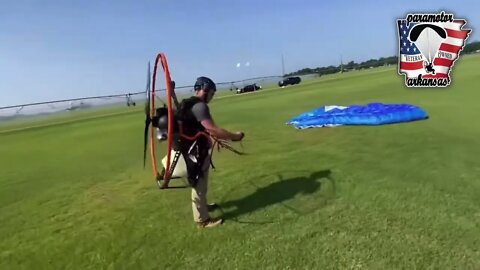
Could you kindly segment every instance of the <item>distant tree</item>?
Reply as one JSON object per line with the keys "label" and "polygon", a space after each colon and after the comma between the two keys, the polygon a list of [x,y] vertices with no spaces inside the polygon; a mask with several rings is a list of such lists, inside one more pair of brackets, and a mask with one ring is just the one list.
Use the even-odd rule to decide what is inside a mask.
{"label": "distant tree", "polygon": [[345,66],[344,64],[344,69],[353,69],[359,64],[357,64],[353,61],[348,62]]}
{"label": "distant tree", "polygon": [[467,54],[477,52],[475,51],[480,50],[480,43],[479,41],[475,41],[475,42],[468,43],[468,44],[464,46],[463,50],[464,51],[462,52]]}
{"label": "distant tree", "polygon": [[[366,61],[359,63],[355,63],[354,61],[350,61],[346,64],[343,65],[343,72],[354,69],[365,69],[382,66],[396,64],[398,63],[398,56],[391,56],[389,57],[381,57],[378,59],[370,59]],[[326,67],[308,68],[304,68],[292,73],[286,74],[286,76],[293,76],[309,74],[315,73],[321,76],[324,75],[341,72],[342,68],[342,65],[335,66],[331,65]],[[472,47],[472,51],[475,51],[477,47]]]}

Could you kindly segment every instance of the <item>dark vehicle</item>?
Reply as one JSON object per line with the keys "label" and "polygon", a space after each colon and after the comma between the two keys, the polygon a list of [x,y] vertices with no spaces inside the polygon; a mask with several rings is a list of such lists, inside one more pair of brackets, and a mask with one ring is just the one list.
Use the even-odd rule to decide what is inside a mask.
{"label": "dark vehicle", "polygon": [[251,92],[256,91],[262,88],[261,86],[257,86],[254,82],[254,84],[248,85],[240,89],[239,90],[238,88],[236,93],[238,94],[247,92]]}
{"label": "dark vehicle", "polygon": [[281,88],[282,87],[289,85],[299,84],[301,82],[301,78],[299,77],[290,77],[288,78],[287,78],[278,82],[278,84]]}

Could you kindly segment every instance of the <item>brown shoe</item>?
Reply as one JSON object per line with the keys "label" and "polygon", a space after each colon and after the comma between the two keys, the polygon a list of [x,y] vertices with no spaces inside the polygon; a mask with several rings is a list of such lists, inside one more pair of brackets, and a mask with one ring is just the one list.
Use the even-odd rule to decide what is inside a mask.
{"label": "brown shoe", "polygon": [[222,224],[223,223],[223,219],[216,219],[210,218],[203,222],[197,222],[197,226],[200,228],[209,228],[217,226]]}

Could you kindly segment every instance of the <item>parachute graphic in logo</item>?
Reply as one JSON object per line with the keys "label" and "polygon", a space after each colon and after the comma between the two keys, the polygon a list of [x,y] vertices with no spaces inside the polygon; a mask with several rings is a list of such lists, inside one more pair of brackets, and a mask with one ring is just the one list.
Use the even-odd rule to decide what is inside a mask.
{"label": "parachute graphic in logo", "polygon": [[431,73],[435,74],[435,70],[433,68],[433,61],[443,41],[446,37],[446,32],[443,28],[436,25],[428,24],[420,24],[413,27],[409,37],[411,41],[415,44],[422,54],[427,61],[424,63],[429,64],[425,66],[427,73]]}
{"label": "parachute graphic in logo", "polygon": [[408,14],[406,18],[397,20],[399,35],[399,75],[405,74],[405,82],[408,87],[446,87],[451,83],[450,73],[454,63],[458,58],[461,51],[471,30],[469,29],[462,29],[466,22],[465,20],[458,20],[453,18],[453,14],[446,14],[442,12],[438,14]]}

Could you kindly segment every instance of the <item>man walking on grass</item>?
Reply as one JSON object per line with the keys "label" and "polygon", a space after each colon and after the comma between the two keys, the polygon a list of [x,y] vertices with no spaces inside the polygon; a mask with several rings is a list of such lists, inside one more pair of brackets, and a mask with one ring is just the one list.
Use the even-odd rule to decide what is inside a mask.
{"label": "man walking on grass", "polygon": [[[211,161],[211,156],[212,146],[210,140],[204,136],[199,136],[196,140],[185,143],[181,143],[182,153],[189,153],[190,158],[186,158],[187,168],[190,167],[188,171],[188,179],[192,187],[192,207],[194,220],[200,228],[207,228],[214,227],[223,223],[223,219],[215,219],[210,217],[208,212],[213,210],[218,207],[216,204],[207,204],[208,178]],[[213,120],[209,110],[208,103],[212,100],[216,90],[216,85],[212,80],[206,77],[199,77],[194,85],[195,95],[182,101],[179,112],[183,130],[183,134],[193,137],[200,132],[205,132],[217,139],[237,141],[241,141],[244,137],[244,132],[237,132],[233,133],[217,126]]]}

